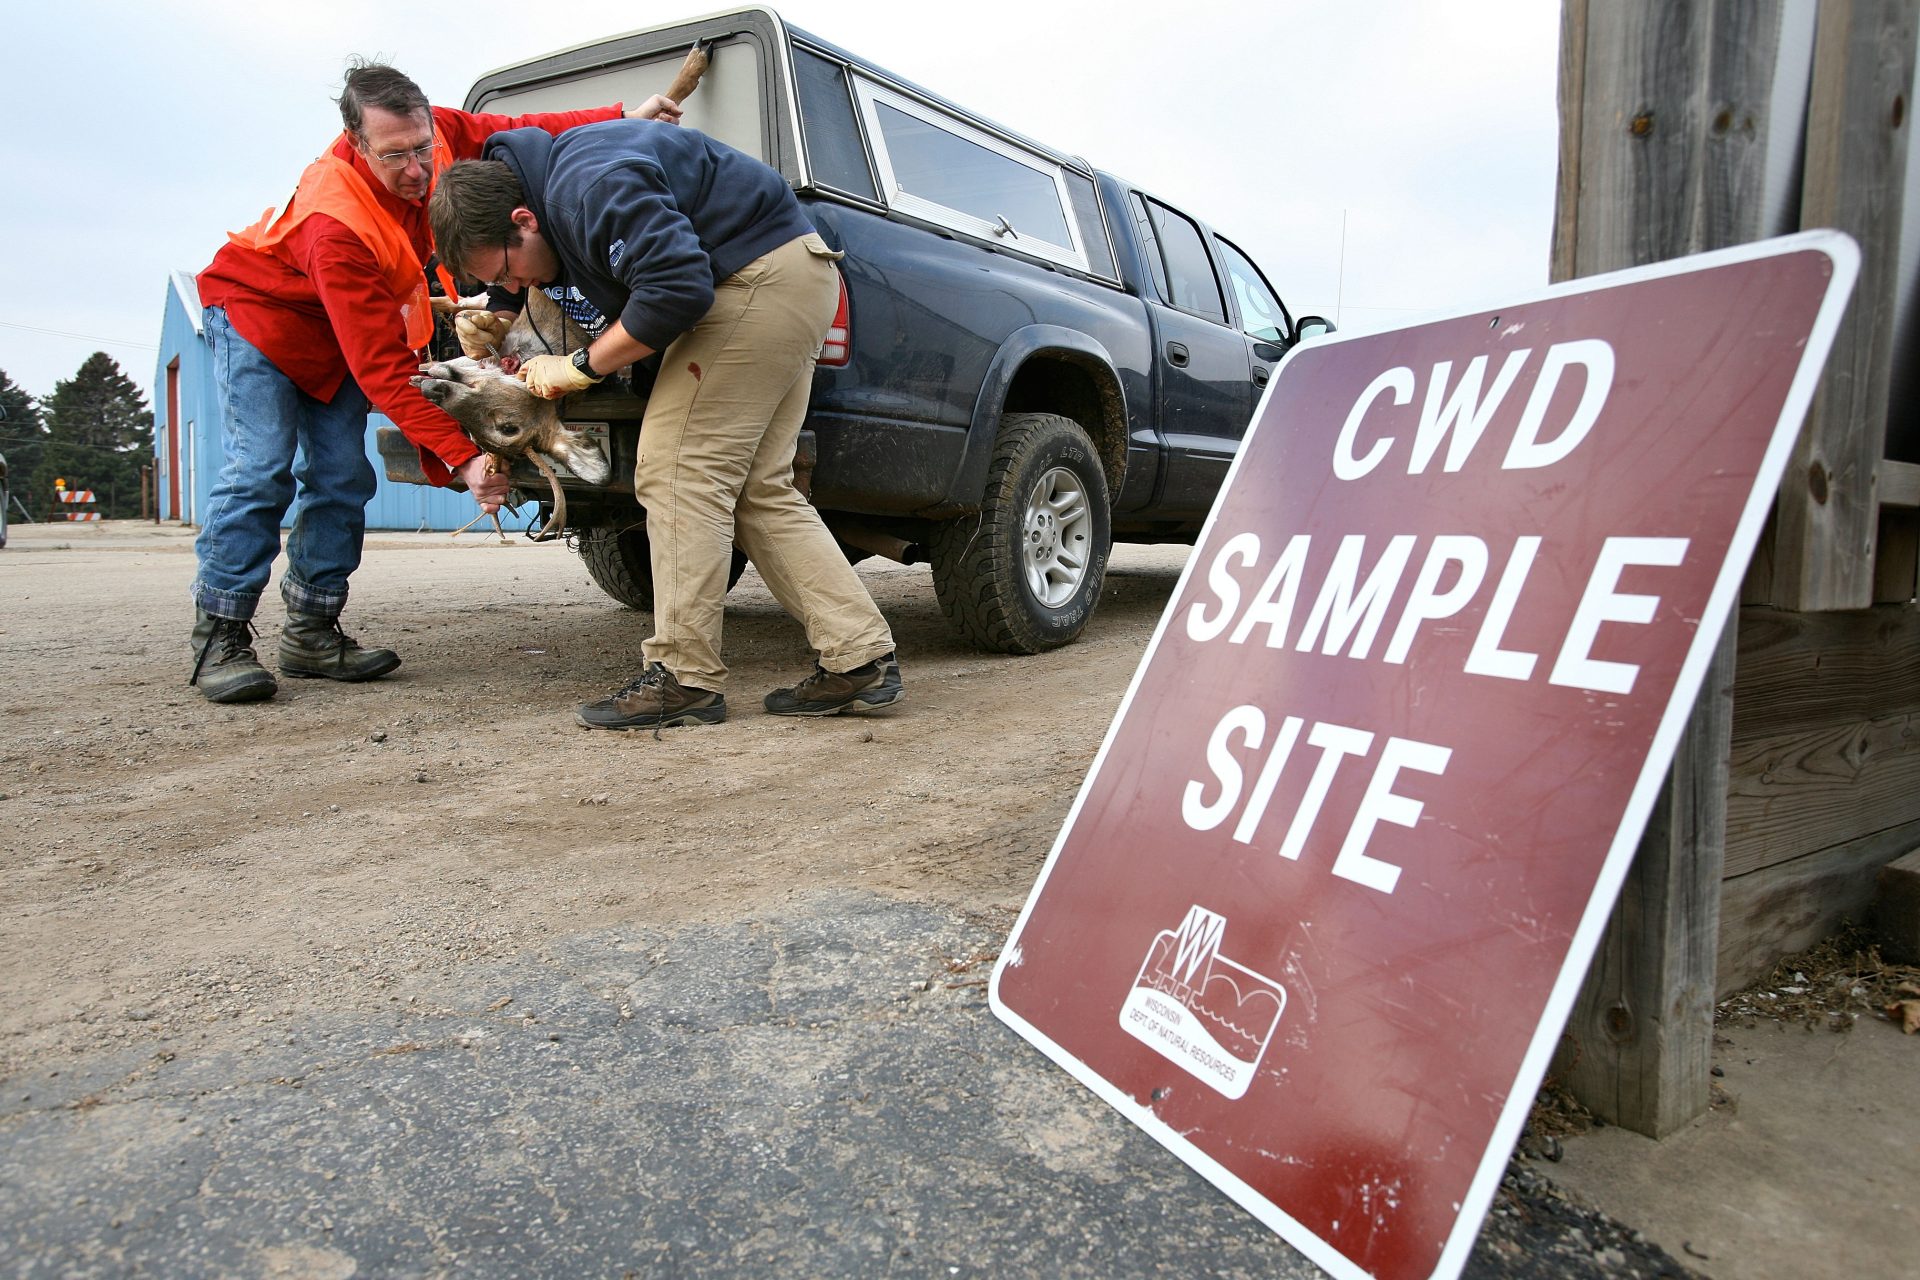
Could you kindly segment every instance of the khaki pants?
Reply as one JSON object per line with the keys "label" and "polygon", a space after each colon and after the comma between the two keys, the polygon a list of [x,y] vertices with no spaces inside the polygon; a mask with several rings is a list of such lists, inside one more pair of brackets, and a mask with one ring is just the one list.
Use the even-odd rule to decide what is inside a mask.
{"label": "khaki pants", "polygon": [[811,388],[811,376],[838,299],[837,255],[811,233],[757,259],[720,284],[710,311],[665,350],[643,422],[635,480],[636,497],[646,510],[653,582],[655,634],[643,645],[647,662],[659,661],[685,686],[723,692],[727,670],[720,657],[724,598],[735,538],[781,606],[801,623],[824,668],[846,672],[894,649],[888,625],[815,510],[794,488],[792,463]]}

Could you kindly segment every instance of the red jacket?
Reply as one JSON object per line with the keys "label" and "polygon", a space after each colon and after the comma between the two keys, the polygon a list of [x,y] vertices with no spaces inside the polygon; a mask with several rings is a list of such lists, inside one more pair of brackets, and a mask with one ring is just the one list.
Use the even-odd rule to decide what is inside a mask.
{"label": "red jacket", "polygon": [[[451,472],[481,452],[454,420],[423,397],[407,380],[418,372],[419,357],[405,342],[398,296],[386,282],[373,254],[344,223],[319,213],[303,222],[284,244],[299,268],[229,242],[197,278],[202,305],[224,307],[233,326],[303,392],[321,401],[330,401],[349,373],[368,397],[421,451],[429,478],[444,485]],[[434,120],[455,159],[479,158],[484,140],[497,131],[534,126],[555,134],[573,126],[621,117],[619,104],[585,111],[506,116],[432,108]],[[425,202],[404,201],[388,191],[342,134],[331,151],[352,166],[407,235],[423,263],[433,251]]]}

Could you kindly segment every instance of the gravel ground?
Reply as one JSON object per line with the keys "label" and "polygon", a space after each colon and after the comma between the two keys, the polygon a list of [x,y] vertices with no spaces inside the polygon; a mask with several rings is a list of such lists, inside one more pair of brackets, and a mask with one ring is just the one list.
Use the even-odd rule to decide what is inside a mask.
{"label": "gravel ground", "polygon": [[[584,734],[569,711],[631,675],[646,620],[602,598],[565,548],[377,534],[355,583],[348,629],[404,654],[397,677],[360,687],[290,681],[270,704],[214,708],[186,687],[190,530],[109,525],[83,530],[18,525],[0,559],[7,736],[0,743],[0,1127],[0,1274],[19,1276],[1134,1275],[1315,1275],[1310,1265],[1018,1040],[985,1010],[983,982],[1171,591],[1185,548],[1119,548],[1098,617],[1079,645],[1026,660],[979,655],[947,638],[924,568],[861,566],[898,637],[910,697],[885,718],[796,722],[759,715],[758,695],[807,671],[805,643],[750,572],[729,602],[730,722],[661,736]],[[1480,1276],[1688,1275],[1625,1227],[1561,1200],[1524,1158],[1511,1169],[1468,1270]],[[257,618],[270,653],[278,606]]]}

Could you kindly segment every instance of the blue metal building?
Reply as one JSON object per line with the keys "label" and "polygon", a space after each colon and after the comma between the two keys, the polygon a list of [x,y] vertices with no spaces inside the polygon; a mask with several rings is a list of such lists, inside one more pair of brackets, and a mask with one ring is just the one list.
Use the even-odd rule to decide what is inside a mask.
{"label": "blue metal building", "polygon": [[[175,271],[168,282],[155,381],[154,432],[156,490],[161,518],[198,524],[224,459],[214,379],[195,280],[191,274]],[[375,443],[375,429],[389,421],[377,413],[369,418],[364,445],[380,481],[367,510],[367,528],[391,530],[454,530],[468,523],[479,511],[467,494],[387,481]]]}

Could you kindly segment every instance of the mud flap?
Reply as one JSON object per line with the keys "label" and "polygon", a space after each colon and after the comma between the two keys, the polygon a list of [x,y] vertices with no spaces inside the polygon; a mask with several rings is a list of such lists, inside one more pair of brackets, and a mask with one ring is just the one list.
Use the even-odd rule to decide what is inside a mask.
{"label": "mud flap", "polygon": [[384,467],[386,477],[389,481],[422,485],[431,484],[423,469],[416,447],[395,427],[383,426],[376,428],[377,449]]}

